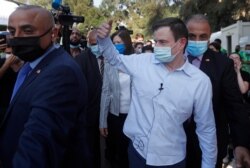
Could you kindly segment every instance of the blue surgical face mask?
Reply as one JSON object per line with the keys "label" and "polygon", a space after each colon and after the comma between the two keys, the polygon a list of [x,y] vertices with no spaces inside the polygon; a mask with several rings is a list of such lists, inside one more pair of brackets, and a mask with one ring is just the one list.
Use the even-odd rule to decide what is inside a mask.
{"label": "blue surgical face mask", "polygon": [[244,51],[248,54],[250,54],[250,50],[246,50]]}
{"label": "blue surgical face mask", "polygon": [[174,60],[175,56],[173,54],[172,56],[171,47],[159,47],[155,46],[154,48],[155,58],[161,62],[166,63],[172,62]]}
{"label": "blue surgical face mask", "polygon": [[119,51],[120,54],[124,54],[125,49],[125,45],[123,44],[115,44],[115,48]]}
{"label": "blue surgical face mask", "polygon": [[191,56],[197,57],[201,56],[205,53],[208,48],[208,41],[193,41],[189,40],[188,42],[187,49],[188,54],[193,55]]}
{"label": "blue surgical face mask", "polygon": [[101,57],[101,55],[98,45],[89,45],[89,47],[91,51],[96,57],[97,59],[100,55]]}

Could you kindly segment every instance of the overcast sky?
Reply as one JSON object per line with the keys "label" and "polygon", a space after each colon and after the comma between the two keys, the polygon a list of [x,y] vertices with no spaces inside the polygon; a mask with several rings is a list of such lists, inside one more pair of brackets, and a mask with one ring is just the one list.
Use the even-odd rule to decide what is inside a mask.
{"label": "overcast sky", "polygon": [[94,0],[94,6],[98,7],[101,3],[103,1],[101,0]]}

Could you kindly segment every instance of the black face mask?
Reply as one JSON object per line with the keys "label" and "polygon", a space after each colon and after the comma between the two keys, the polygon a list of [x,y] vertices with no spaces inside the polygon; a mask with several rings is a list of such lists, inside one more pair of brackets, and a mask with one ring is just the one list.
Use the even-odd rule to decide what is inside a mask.
{"label": "black face mask", "polygon": [[41,56],[45,53],[47,49],[42,49],[40,46],[40,38],[44,36],[50,32],[51,30],[51,28],[43,34],[39,36],[25,37],[16,37],[9,39],[8,43],[12,48],[12,53],[24,61],[31,62],[35,60]]}

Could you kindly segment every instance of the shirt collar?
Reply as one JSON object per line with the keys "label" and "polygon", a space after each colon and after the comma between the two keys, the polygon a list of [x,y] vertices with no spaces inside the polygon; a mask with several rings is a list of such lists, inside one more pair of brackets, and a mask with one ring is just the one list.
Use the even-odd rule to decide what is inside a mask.
{"label": "shirt collar", "polygon": [[185,57],[185,61],[184,64],[179,68],[175,70],[178,71],[183,71],[187,76],[191,77],[192,75],[191,76],[192,72],[191,70],[190,72],[190,66],[192,66],[189,62],[187,58],[188,57],[183,56]]}
{"label": "shirt collar", "polygon": [[43,58],[44,58],[51,52],[55,49],[58,48],[54,43],[42,56],[31,62],[30,63],[30,67],[33,69],[40,63]]}
{"label": "shirt collar", "polygon": [[[187,75],[191,77],[191,72],[189,67],[191,66],[189,62],[188,61],[187,57],[185,56],[184,55],[185,61],[185,63],[179,68],[174,71],[182,71]],[[161,62],[155,58],[154,53],[151,58],[152,62],[152,63],[157,64],[161,64]]]}
{"label": "shirt collar", "polygon": [[[196,57],[196,60],[197,58],[200,62],[201,61],[204,55],[204,54],[201,55]],[[189,55],[187,51],[187,49],[184,54],[184,55],[187,59],[188,54]]]}

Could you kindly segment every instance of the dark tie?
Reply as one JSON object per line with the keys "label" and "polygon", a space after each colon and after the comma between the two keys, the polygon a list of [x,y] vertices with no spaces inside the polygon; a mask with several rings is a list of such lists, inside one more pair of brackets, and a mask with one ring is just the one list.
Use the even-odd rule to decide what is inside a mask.
{"label": "dark tie", "polygon": [[192,64],[193,60],[197,59],[198,58],[190,55],[189,55],[187,56],[190,63]]}
{"label": "dark tie", "polygon": [[101,76],[103,79],[104,67],[104,61],[105,60],[101,59],[100,64],[100,70]]}
{"label": "dark tie", "polygon": [[14,89],[12,95],[11,100],[12,100],[18,90],[24,81],[26,77],[32,69],[33,68],[31,68],[29,63],[26,63],[20,70],[18,74],[17,79],[15,83]]}

